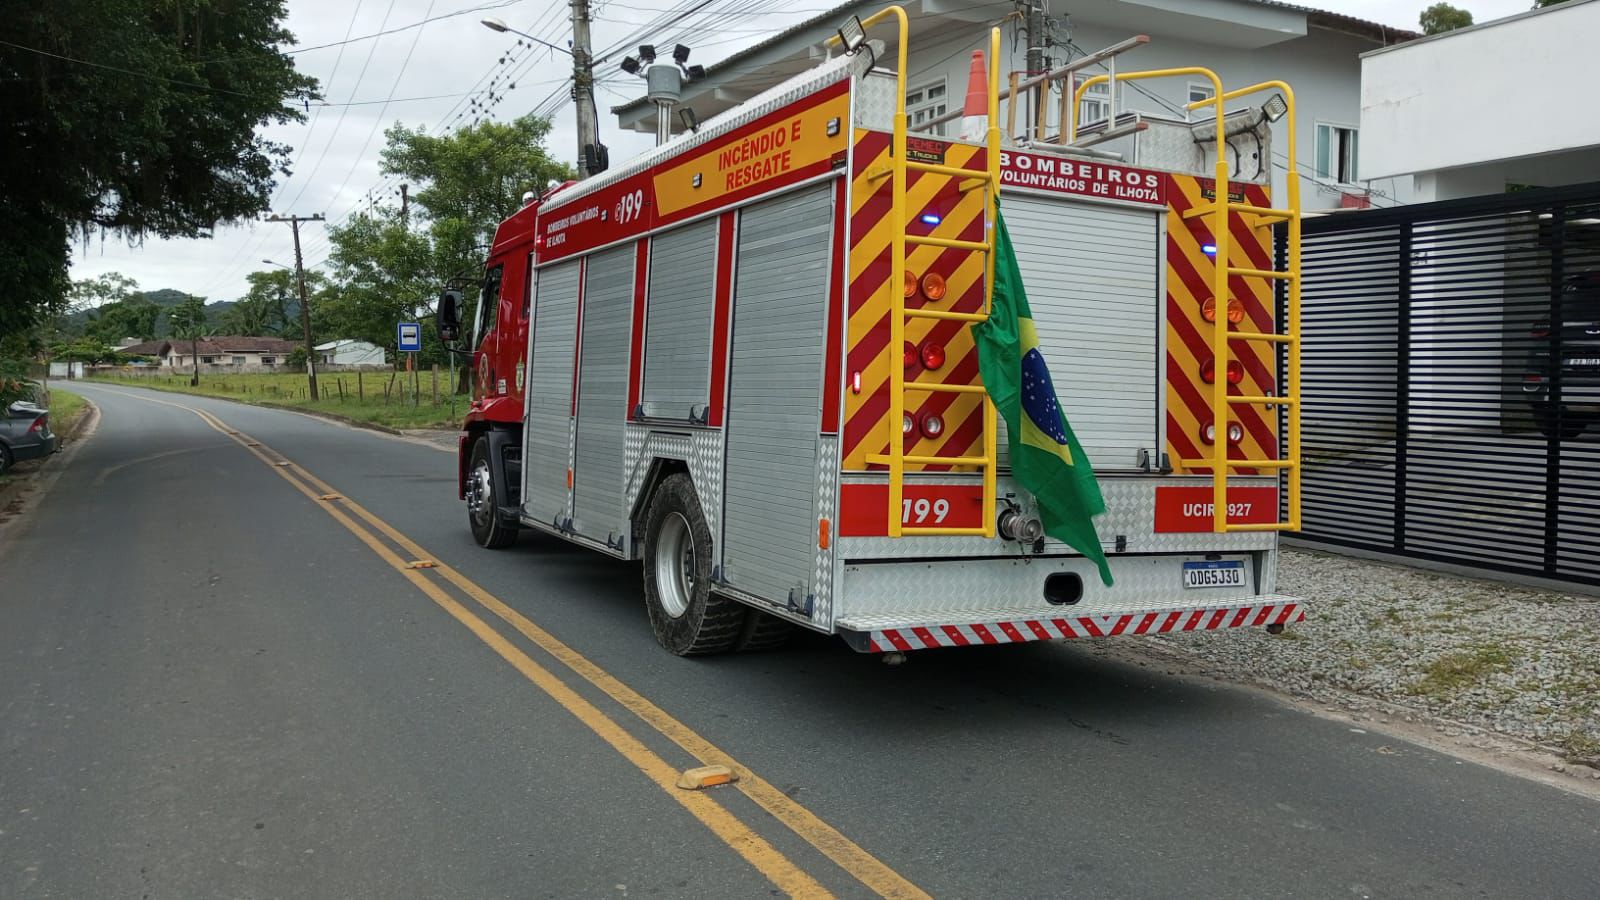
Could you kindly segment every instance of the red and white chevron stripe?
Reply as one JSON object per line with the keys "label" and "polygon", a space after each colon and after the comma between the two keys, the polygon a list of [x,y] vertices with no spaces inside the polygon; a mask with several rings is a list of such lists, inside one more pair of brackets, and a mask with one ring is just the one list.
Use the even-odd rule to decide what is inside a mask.
{"label": "red and white chevron stripe", "polygon": [[1304,620],[1305,614],[1298,601],[1285,600],[1272,602],[1252,601],[1199,608],[1162,609],[1105,615],[922,626],[871,631],[868,635],[868,652],[882,652],[1033,641],[1216,630],[1297,623]]}

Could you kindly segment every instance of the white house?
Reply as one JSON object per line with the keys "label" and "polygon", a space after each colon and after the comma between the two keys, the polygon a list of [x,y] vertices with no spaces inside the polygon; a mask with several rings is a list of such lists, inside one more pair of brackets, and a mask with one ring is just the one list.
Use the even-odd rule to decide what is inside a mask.
{"label": "white house", "polygon": [[1424,201],[1503,193],[1508,185],[1555,186],[1600,180],[1600,109],[1581,86],[1591,77],[1595,38],[1600,35],[1600,1],[1571,1],[1365,54],[1362,63],[1360,166],[1365,176],[1414,181],[1415,200]]}
{"label": "white house", "polygon": [[162,339],[117,347],[119,353],[157,358],[162,368],[169,371],[185,371],[194,368],[197,354],[201,372],[241,372],[274,371],[285,366],[289,355],[296,349],[296,342],[272,337],[246,336],[207,336],[195,341],[172,339]]}
{"label": "white house", "polygon": [[[1362,54],[1417,37],[1415,33],[1342,15],[1268,0],[1080,0],[1055,18],[1047,59],[1054,67],[1137,35],[1148,35],[1149,43],[1115,58],[1119,72],[1197,65],[1216,70],[1226,90],[1268,80],[1287,81],[1297,97],[1299,169],[1303,178],[1302,205],[1307,210],[1366,205],[1391,206],[1411,200],[1411,178],[1373,178],[1358,166]],[[1000,23],[1004,31],[1002,73],[1025,70],[1026,43],[1017,32],[1016,5],[1008,0],[909,0],[903,4],[912,18],[907,112],[914,123],[960,109],[966,90],[971,50],[987,47],[989,25]],[[876,2],[848,2],[710,66],[703,79],[685,85],[683,101],[702,121],[810,66],[827,53],[822,44],[849,16],[866,16],[885,4]],[[1116,110],[1183,119],[1185,103],[1210,95],[1210,85],[1198,79],[1176,78],[1123,84],[1117,97]],[[656,105],[642,98],[612,109],[622,127],[647,133],[656,130]],[[1285,140],[1273,147],[1274,195],[1283,196],[1287,158]],[[1079,114],[1084,120],[1103,117],[1111,97],[1091,89]],[[871,35],[893,40],[892,28]],[[934,131],[954,135],[956,123]],[[1107,71],[1098,65],[1083,75]],[[1053,111],[1046,126],[1055,128]]]}
{"label": "white house", "polygon": [[386,364],[384,349],[368,342],[352,339],[338,339],[315,345],[319,365],[380,366]]}

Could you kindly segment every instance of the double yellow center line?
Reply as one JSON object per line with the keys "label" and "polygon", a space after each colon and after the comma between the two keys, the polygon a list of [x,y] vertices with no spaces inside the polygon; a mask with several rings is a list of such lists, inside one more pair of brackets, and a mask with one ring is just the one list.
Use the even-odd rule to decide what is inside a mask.
{"label": "double yellow center line", "polygon": [[250,452],[372,550],[377,555],[621,755],[782,891],[794,897],[829,897],[832,893],[706,792],[679,789],[674,767],[449,593],[441,581],[459,591],[705,765],[727,765],[740,775],[735,788],[868,888],[884,898],[925,898],[929,895],[715,745],[450,566],[444,564],[397,529],[287,457],[202,409],[122,391],[109,391],[118,395],[187,410]]}

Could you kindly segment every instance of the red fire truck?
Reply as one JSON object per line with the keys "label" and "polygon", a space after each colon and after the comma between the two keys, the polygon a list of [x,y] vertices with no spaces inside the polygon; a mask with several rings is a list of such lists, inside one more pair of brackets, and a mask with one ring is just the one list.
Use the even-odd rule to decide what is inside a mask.
{"label": "red fire truck", "polygon": [[[1297,524],[1298,220],[1294,172],[1285,209],[1269,204],[1271,123],[1287,111],[1293,148],[1292,94],[1278,82],[1227,91],[1203,68],[1123,73],[1116,80],[1209,76],[1218,87],[1198,121],[1145,119],[1138,166],[1084,149],[1093,127],[1020,142],[1000,134],[998,30],[991,35],[985,140],[965,141],[908,134],[905,106],[906,16],[894,7],[840,32],[827,60],[618,168],[534,198],[497,228],[472,329],[476,395],[459,440],[460,490],[478,543],[502,548],[527,528],[642,565],[646,607],[661,644],[678,655],[769,647],[796,625],[840,635],[857,651],[894,654],[920,648],[1261,626],[1276,630],[1303,618],[1300,600],[1275,593],[1276,532]],[[996,204],[1000,202],[1064,413],[1092,462],[1108,509],[1096,522],[1116,583],[1106,588],[1087,559],[1042,533],[1034,499],[1008,476],[1005,432],[981,384],[970,326],[988,316]],[[898,64],[861,37],[887,16],[899,21]],[[1289,257],[1275,266],[1270,233],[1286,221]],[[1227,111],[1224,103],[1262,92],[1266,103]]]}

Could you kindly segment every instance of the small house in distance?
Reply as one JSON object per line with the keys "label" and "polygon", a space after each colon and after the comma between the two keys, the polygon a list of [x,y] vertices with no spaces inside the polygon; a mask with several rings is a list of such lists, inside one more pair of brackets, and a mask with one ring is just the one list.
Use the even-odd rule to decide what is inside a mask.
{"label": "small house in distance", "polygon": [[385,351],[380,347],[365,341],[353,339],[337,339],[315,345],[318,365],[323,367],[338,366],[367,366],[380,367],[386,364]]}
{"label": "small house in distance", "polygon": [[133,356],[148,356],[158,358],[163,372],[185,372],[194,370],[197,355],[200,373],[232,373],[277,371],[286,367],[289,356],[297,346],[296,342],[272,337],[248,336],[208,336],[195,341],[176,339],[163,339],[118,347],[118,353]]}

